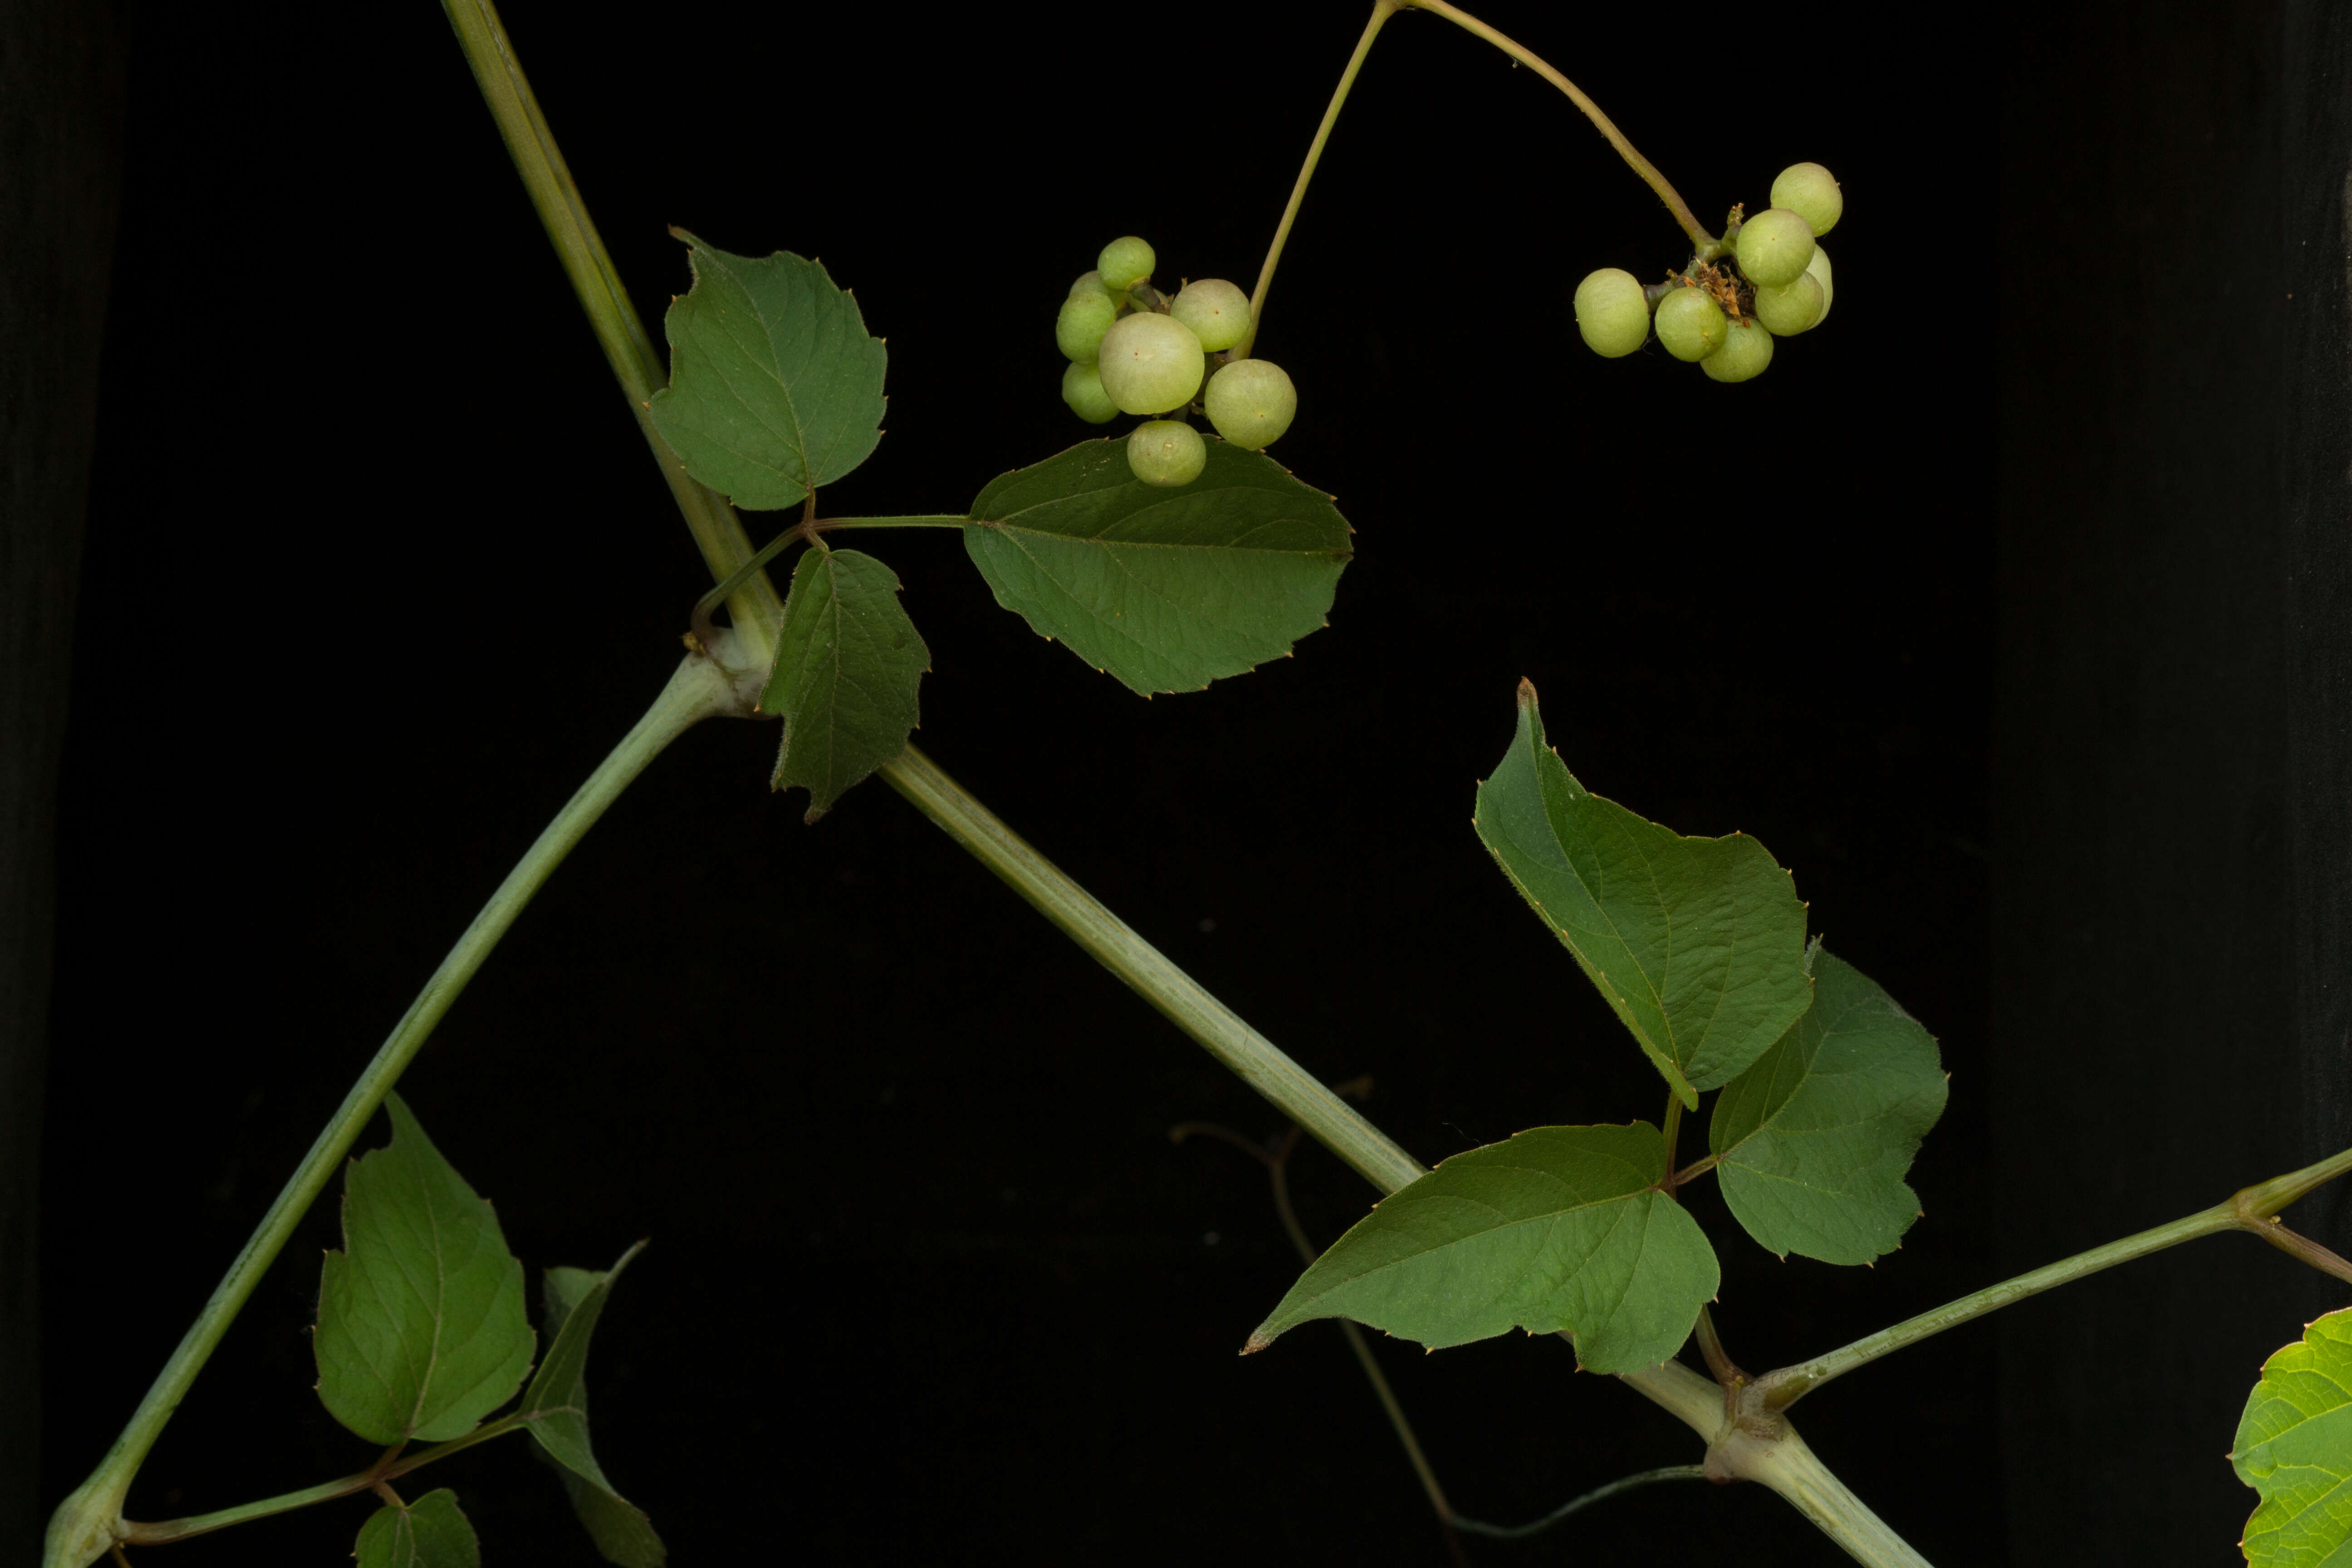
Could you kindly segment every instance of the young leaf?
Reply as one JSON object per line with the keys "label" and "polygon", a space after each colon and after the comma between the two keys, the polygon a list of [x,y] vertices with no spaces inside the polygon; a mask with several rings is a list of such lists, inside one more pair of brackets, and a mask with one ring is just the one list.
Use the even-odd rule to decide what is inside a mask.
{"label": "young leaf", "polygon": [[639,1242],[605,1273],[562,1268],[546,1271],[543,1319],[551,1345],[520,1405],[529,1429],[545,1454],[557,1463],[573,1507],[604,1558],[625,1568],[661,1568],[667,1552],[645,1513],[621,1497],[605,1477],[590,1447],[584,1373],[589,1342],[613,1283],[645,1244]]}
{"label": "young leaf", "polygon": [[1764,1056],[1725,1088],[1716,1103],[1708,1141],[1727,1204],[1753,1237],[1776,1255],[1795,1252],[1833,1264],[1862,1264],[1894,1249],[1920,1211],[1916,1197],[1904,1180],[1920,1142],[1945,1109],[1947,1086],[1934,1038],[1870,979],[1832,955],[1817,952],[1812,967],[1813,994],[1811,1008]]}
{"label": "young leaf", "polygon": [[689,294],[673,301],[664,321],[672,353],[671,385],[655,394],[650,407],[654,425],[695,479],[730,497],[738,507],[759,510],[785,508],[856,468],[876,448],[884,410],[885,347],[867,333],[855,299],[834,284],[820,263],[782,251],[759,258],[730,255],[677,230],[689,247],[694,279]]}
{"label": "young leaf", "polygon": [[354,1552],[360,1568],[480,1568],[480,1552],[476,1533],[458,1506],[454,1490],[445,1488],[431,1491],[404,1507],[385,1506],[371,1515],[359,1532]]}
{"label": "young leaf", "polygon": [[394,1133],[389,1145],[368,1153],[349,1166],[341,1214],[346,1250],[326,1254],[314,1343],[322,1401],[337,1420],[370,1442],[441,1441],[460,1436],[514,1394],[530,1367],[536,1339],[528,1324],[521,1265],[508,1250],[493,1212],[435,1149],[402,1100],[395,1095],[385,1102]]}
{"label": "young leaf", "polygon": [[2344,1561],[2352,1538],[2352,1309],[2326,1314],[2307,1326],[2302,1340],[2271,1355],[2246,1403],[2231,1458],[2239,1477],[2263,1499],[2246,1526],[2242,1546],[2247,1561],[2258,1568],[2317,1568]]}
{"label": "young leaf", "polygon": [[1309,1268],[1250,1339],[1244,1353],[1263,1349],[1283,1331],[1311,1319],[1343,1315],[1436,1350],[1521,1329],[1571,1333],[1583,1369],[1617,1373],[1659,1363],[1678,1352],[1719,1282],[1716,1257],[1694,1219],[1654,1185],[1665,1176],[1663,1135],[1645,1122],[1629,1126],[1543,1127],[1454,1157],[1381,1202]]}
{"label": "young leaf", "polygon": [[919,718],[918,689],[929,659],[928,648],[898,601],[899,583],[888,567],[868,554],[843,549],[805,552],[793,573],[772,674],[761,700],[761,711],[782,714],[785,731],[771,785],[778,791],[799,784],[811,792],[806,820],[813,823],[846,790],[902,752]]}
{"label": "young leaf", "polygon": [[1203,474],[1185,486],[1154,487],[1134,479],[1120,441],[1091,441],[992,481],[973,502],[966,548],[1003,607],[1021,615],[1039,635],[1063,641],[1089,666],[1111,674],[1140,695],[1196,689],[1287,652],[1295,642],[1323,626],[1349,550],[1349,529],[1326,495],[1298,481],[1265,456],[1212,440]]}
{"label": "young leaf", "polygon": [[1503,871],[1565,944],[1689,1110],[1696,1107],[1698,1092],[1727,1082],[1761,1056],[1807,1010],[1811,986],[1803,968],[1805,912],[1788,875],[1752,837],[1685,837],[1584,790],[1546,743],[1534,687],[1520,682],[1517,737],[1499,767],[1478,788],[1474,825]]}

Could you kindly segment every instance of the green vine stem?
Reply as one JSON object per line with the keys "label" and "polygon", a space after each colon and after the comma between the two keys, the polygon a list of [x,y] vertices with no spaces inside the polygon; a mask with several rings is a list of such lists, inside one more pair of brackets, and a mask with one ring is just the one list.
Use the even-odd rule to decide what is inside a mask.
{"label": "green vine stem", "polygon": [[706,717],[745,710],[747,701],[732,672],[715,658],[696,654],[682,661],[651,707],[540,835],[469,925],[361,1075],[232,1264],[100,1466],[54,1512],[43,1560],[48,1568],[84,1568],[109,1552],[122,1530],[122,1510],[132,1479],[228,1327],[410,1061],[533,895],[625,787],[677,737]]}
{"label": "green vine stem", "polygon": [[519,1411],[488,1423],[466,1435],[401,1458],[399,1448],[391,1449],[368,1469],[309,1488],[207,1514],[154,1522],[123,1521],[117,1542],[126,1545],[152,1545],[173,1542],[242,1523],[379,1489],[429,1464],[521,1428],[531,1417]]}
{"label": "green vine stem", "polygon": [[[714,578],[724,578],[751,553],[749,539],[729,502],[688,477],[650,421],[653,393],[667,384],[665,369],[585,207],[489,0],[444,0],[444,6],[508,149],[617,379]],[[781,619],[782,601],[769,579],[755,575],[740,587],[730,608],[747,662],[764,668],[772,658],[771,628]]]}

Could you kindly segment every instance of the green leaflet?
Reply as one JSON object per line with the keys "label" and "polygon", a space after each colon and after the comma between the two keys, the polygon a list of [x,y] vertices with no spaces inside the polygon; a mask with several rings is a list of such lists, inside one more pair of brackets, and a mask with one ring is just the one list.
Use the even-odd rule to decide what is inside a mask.
{"label": "green leaflet", "polygon": [[824,815],[841,794],[900,753],[919,720],[919,685],[929,666],[929,649],[900,605],[898,580],[886,564],[857,551],[812,549],[803,555],[793,573],[771,676],[761,700],[760,710],[782,716],[784,733],[771,787],[803,786],[810,791],[809,823]]}
{"label": "green leaflet", "polygon": [[2263,1499],[2247,1524],[2242,1545],[2246,1560],[2259,1568],[2343,1568],[2352,1556],[2352,1309],[2326,1314],[2308,1325],[2302,1339],[2270,1356],[2244,1407],[2231,1458],[2239,1477]]}
{"label": "green leaflet", "polygon": [[866,331],[854,298],[835,285],[820,263],[781,251],[756,259],[719,251],[680,229],[673,231],[689,246],[695,282],[687,296],[674,300],[664,321],[672,353],[670,386],[656,393],[649,407],[655,426],[694,479],[747,509],[768,510],[797,505],[810,490],[847,475],[870,455],[879,440],[887,352]]}
{"label": "green leaflet", "polygon": [[551,1341],[550,1351],[520,1406],[531,1434],[546,1455],[556,1462],[574,1509],[604,1558],[625,1568],[661,1568],[667,1552],[645,1513],[621,1497],[604,1476],[590,1447],[584,1373],[589,1342],[614,1281],[642,1247],[642,1242],[631,1247],[609,1271],[599,1273],[570,1268],[550,1268],[545,1277],[543,1320]]}
{"label": "green leaflet", "polygon": [[458,1507],[454,1490],[445,1488],[427,1493],[402,1509],[386,1505],[369,1517],[358,1534],[355,1549],[359,1568],[480,1568],[480,1552],[475,1531]]}
{"label": "green leaflet", "polygon": [[1839,959],[1815,950],[1812,1005],[1764,1056],[1726,1087],[1715,1104],[1709,1150],[1722,1158],[1717,1171],[1728,1206],[1754,1238],[1778,1255],[1797,1252],[1832,1264],[1863,1264],[1895,1248],[1919,1212],[1917,1198],[1904,1180],[1920,1142],[1945,1109],[1948,1087],[1934,1038],[1872,981]]}
{"label": "green leaflet", "polygon": [[508,1249],[491,1209],[435,1149],[402,1100],[394,1095],[385,1103],[394,1133],[389,1146],[371,1152],[349,1166],[341,1215],[346,1250],[326,1254],[314,1343],[322,1403],[341,1424],[370,1442],[440,1441],[460,1436],[515,1394],[530,1367],[535,1342],[527,1319],[521,1266]]}
{"label": "green leaflet", "polygon": [[1677,1203],[1652,1188],[1665,1176],[1663,1136],[1653,1125],[1541,1128],[1454,1157],[1381,1202],[1307,1269],[1249,1341],[1244,1353],[1263,1349],[1283,1331],[1312,1319],[1343,1315],[1436,1350],[1500,1334],[1512,1328],[1572,1334],[1580,1364],[1589,1372],[1622,1373],[1656,1364],[1676,1353],[1719,1283],[1716,1257],[1696,1224]]}
{"label": "green leaflet", "polygon": [[1721,838],[1684,837],[1584,790],[1546,743],[1535,689],[1520,682],[1517,737],[1502,763],[1478,790],[1474,826],[1505,873],[1568,948],[1689,1110],[1696,1107],[1698,1092],[1728,1082],[1763,1054],[1807,1010],[1812,985],[1803,968],[1805,911],[1788,876],[1757,840],[1738,833]]}
{"label": "green leaflet", "polygon": [[991,482],[974,501],[964,535],[968,552],[1002,605],[1141,695],[1196,689],[1287,653],[1294,643],[1323,626],[1350,549],[1349,527],[1326,495],[1298,481],[1270,458],[1211,439],[1204,474],[1186,486],[1161,488],[1134,480],[1119,441],[1090,441]]}

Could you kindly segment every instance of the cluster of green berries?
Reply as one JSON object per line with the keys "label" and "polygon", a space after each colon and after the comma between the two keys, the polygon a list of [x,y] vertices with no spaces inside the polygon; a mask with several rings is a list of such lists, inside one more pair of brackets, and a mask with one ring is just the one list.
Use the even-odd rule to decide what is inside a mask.
{"label": "cluster of green berries", "polygon": [[1621,357],[1643,346],[1654,328],[1660,344],[1678,360],[1699,363],[1708,376],[1719,382],[1744,382],[1762,373],[1772,360],[1774,339],[1808,331],[1826,319],[1834,292],[1830,259],[1817,242],[1842,216],[1843,196],[1837,182],[1823,166],[1807,162],[1786,168],[1772,184],[1770,209],[1741,221],[1736,211],[1728,236],[1737,272],[1702,261],[1649,289],[1626,271],[1610,268],[1590,273],[1576,289],[1573,310],[1587,345],[1604,357]]}
{"label": "cluster of green berries", "polygon": [[1187,280],[1171,298],[1150,284],[1156,257],[1149,243],[1126,236],[1103,247],[1097,266],[1074,282],[1056,319],[1056,344],[1070,362],[1061,383],[1064,401],[1088,424],[1104,424],[1123,414],[1151,416],[1129,435],[1126,452],[1135,478],[1150,485],[1181,486],[1201,476],[1208,460],[1205,441],[1187,418],[1196,406],[1226,442],[1256,451],[1286,431],[1297,411],[1297,394],[1288,375],[1269,361],[1227,355],[1251,334],[1249,299],[1234,283],[1215,279]]}

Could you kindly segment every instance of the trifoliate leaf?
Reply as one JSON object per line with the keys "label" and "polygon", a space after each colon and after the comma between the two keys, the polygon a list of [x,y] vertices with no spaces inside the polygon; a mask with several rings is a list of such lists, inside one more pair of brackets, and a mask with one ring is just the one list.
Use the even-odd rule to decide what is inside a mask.
{"label": "trifoliate leaf", "polygon": [[590,1446],[584,1372],[589,1343],[613,1283],[643,1246],[640,1242],[604,1274],[569,1268],[549,1268],[545,1279],[543,1320],[551,1342],[547,1356],[521,1402],[520,1410],[535,1440],[558,1466],[573,1507],[604,1558],[625,1568],[661,1568],[667,1552],[646,1514],[619,1495],[603,1471]]}
{"label": "trifoliate leaf", "polygon": [[2352,1309],[2326,1314],[2307,1326],[2302,1340],[2271,1355],[2244,1407],[2231,1458],[2240,1478],[2263,1499],[2249,1521],[2241,1545],[2247,1562],[2258,1568],[2342,1568],[2352,1562]]}
{"label": "trifoliate leaf", "polygon": [[389,1145],[366,1154],[349,1167],[341,1212],[346,1250],[326,1254],[314,1343],[322,1401],[337,1420],[370,1442],[440,1441],[460,1436],[514,1394],[530,1368],[535,1340],[528,1322],[521,1265],[507,1248],[493,1212],[433,1146],[398,1096],[385,1101],[394,1133]]}
{"label": "trifoliate leaf", "polygon": [[1479,788],[1474,825],[1505,873],[1570,951],[1688,1109],[1696,1109],[1697,1092],[1727,1083],[1768,1050],[1810,1005],[1811,984],[1803,970],[1805,913],[1789,877],[1757,840],[1739,833],[1719,838],[1685,837],[1584,790],[1546,743],[1533,686],[1520,682],[1517,734],[1499,767]]}
{"label": "trifoliate leaf", "polygon": [[1133,479],[1122,441],[1092,441],[992,481],[974,501],[964,534],[968,552],[1003,606],[1141,695],[1197,689],[1288,652],[1295,642],[1325,625],[1339,577],[1350,553],[1349,530],[1328,496],[1298,481],[1268,458],[1213,439],[1202,476],[1183,486],[1154,487]]}
{"label": "trifoliate leaf", "polygon": [[753,258],[723,252],[677,230],[689,247],[695,281],[688,295],[673,302],[664,321],[672,353],[670,384],[651,400],[654,425],[694,479],[749,510],[780,509],[800,503],[810,490],[845,476],[872,453],[879,439],[887,351],[867,332],[854,298],[835,285],[820,263],[785,252]]}
{"label": "trifoliate leaf", "polygon": [[1778,1255],[1795,1252],[1833,1264],[1862,1264],[1894,1249],[1920,1211],[1916,1196],[1904,1180],[1920,1142],[1945,1109],[1948,1087],[1934,1038],[1875,984],[1836,957],[1816,951],[1811,1006],[1766,1054],[1726,1087],[1715,1104],[1709,1149],[1722,1159],[1717,1172],[1727,1205],[1754,1238]]}
{"label": "trifoliate leaf", "polygon": [[384,1506],[371,1516],[359,1531],[355,1550],[359,1568],[480,1568],[480,1551],[474,1530],[459,1508],[455,1491],[446,1488],[429,1492],[403,1507]]}
{"label": "trifoliate leaf", "polygon": [[1665,1176],[1663,1136],[1655,1126],[1635,1125],[1539,1128],[1452,1158],[1381,1201],[1308,1268],[1249,1341],[1246,1351],[1261,1350],[1285,1331],[1313,1319],[1340,1315],[1438,1349],[1500,1334],[1512,1328],[1572,1334],[1580,1366],[1598,1373],[1622,1373],[1659,1363],[1677,1352],[1719,1283],[1716,1256],[1690,1215],[1654,1186]]}
{"label": "trifoliate leaf", "polygon": [[929,665],[929,649],[899,603],[899,583],[888,566],[863,552],[843,550],[806,552],[794,571],[769,680],[761,700],[760,710],[782,716],[784,733],[771,786],[779,790],[799,785],[811,792],[806,819],[814,823],[847,789],[900,753],[919,720],[919,686]]}

